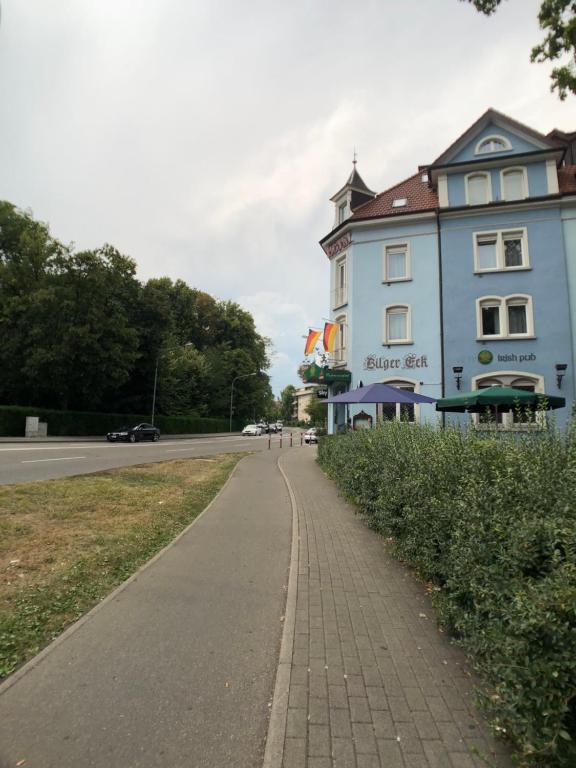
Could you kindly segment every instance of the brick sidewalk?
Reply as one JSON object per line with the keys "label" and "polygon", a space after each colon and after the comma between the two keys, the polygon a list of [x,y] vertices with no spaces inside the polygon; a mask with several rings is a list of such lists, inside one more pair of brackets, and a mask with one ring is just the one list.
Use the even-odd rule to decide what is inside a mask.
{"label": "brick sidewalk", "polygon": [[474,679],[467,669],[463,654],[438,631],[426,590],[386,551],[383,539],[367,527],[315,464],[315,449],[303,449],[286,453],[280,461],[294,492],[298,510],[299,534],[299,559],[293,649],[282,768],[486,768],[486,764],[502,768],[511,764],[504,747],[493,739],[473,706]]}

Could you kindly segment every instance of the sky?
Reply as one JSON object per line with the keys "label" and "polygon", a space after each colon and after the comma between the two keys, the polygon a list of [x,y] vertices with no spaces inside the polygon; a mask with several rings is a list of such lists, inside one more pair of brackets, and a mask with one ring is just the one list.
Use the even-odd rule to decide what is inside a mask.
{"label": "sky", "polygon": [[529,63],[530,49],[543,37],[537,23],[538,0],[505,0],[497,13],[488,19],[460,0],[244,0],[1,0],[0,51],[0,196],[49,223],[53,236],[82,250],[110,243],[137,262],[139,280],[166,275],[223,299],[236,301],[252,313],[259,331],[272,340],[271,382],[276,397],[287,384],[299,384],[296,370],[302,359],[308,327],[321,328],[329,310],[329,262],[317,242],[332,228],[334,212],[329,198],[344,184],[351,170],[354,148],[358,153],[358,170],[370,188],[380,193],[434,159],[490,106],[546,134],[553,128],[576,130],[575,96],[562,102],[550,91],[549,66]]}

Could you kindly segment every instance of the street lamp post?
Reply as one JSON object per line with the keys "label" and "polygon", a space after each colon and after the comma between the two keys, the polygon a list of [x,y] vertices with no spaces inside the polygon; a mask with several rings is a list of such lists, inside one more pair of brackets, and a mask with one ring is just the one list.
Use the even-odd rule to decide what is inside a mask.
{"label": "street lamp post", "polygon": [[156,360],[154,379],[153,392],[152,412],[151,417],[151,424],[154,425],[155,412],[156,398],[157,387],[158,371],[160,355],[163,352],[168,352],[173,351],[177,349],[193,346],[193,342],[189,342],[178,346],[165,349],[158,353]]}
{"label": "street lamp post", "polygon": [[231,389],[230,408],[229,428],[229,432],[233,431],[232,430],[232,423],[233,403],[234,385],[237,380],[248,377],[257,375],[257,372],[251,372],[253,373],[243,374],[235,377],[232,381]]}

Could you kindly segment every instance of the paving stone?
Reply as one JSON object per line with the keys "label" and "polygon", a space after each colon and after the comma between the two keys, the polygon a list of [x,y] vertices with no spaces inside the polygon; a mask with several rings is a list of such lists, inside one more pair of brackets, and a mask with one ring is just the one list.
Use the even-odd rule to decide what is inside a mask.
{"label": "paving stone", "polygon": [[347,690],[349,697],[366,697],[366,689],[362,675],[355,675],[347,674],[346,678],[346,682]]}
{"label": "paving stone", "polygon": [[348,698],[345,685],[328,685],[329,704],[330,708],[343,708],[348,709]]}
{"label": "paving stone", "polygon": [[378,754],[358,754],[356,760],[357,758],[357,768],[386,768],[382,766],[382,765]]}
{"label": "paving stone", "polygon": [[307,763],[307,768],[332,768],[332,761],[330,757],[309,757]]}
{"label": "paving stone", "polygon": [[296,738],[306,738],[308,726],[308,712],[306,708],[300,709],[288,709],[286,728],[286,736]]}
{"label": "paving stone", "polygon": [[384,711],[372,711],[372,719],[375,735],[377,738],[390,739],[396,739],[397,735],[397,727],[392,718],[390,712]]}
{"label": "paving stone", "polygon": [[294,685],[290,684],[289,701],[289,707],[303,709],[307,709],[308,699],[308,693],[307,686],[303,685]]}
{"label": "paving stone", "polygon": [[350,739],[332,738],[332,754],[334,765],[338,768],[357,768],[354,749],[352,740]]}
{"label": "paving stone", "polygon": [[353,739],[355,747],[356,754],[369,753],[377,754],[378,751],[373,727],[371,723],[353,723],[352,726]]}
{"label": "paving stone", "polygon": [[414,724],[421,739],[440,739],[440,734],[433,719],[428,711],[414,711],[412,714]]}
{"label": "paving stone", "polygon": [[372,723],[372,717],[367,698],[363,697],[349,697],[350,717],[352,723]]}
{"label": "paving stone", "polygon": [[373,687],[371,686],[366,688],[366,692],[369,704],[371,710],[388,710],[388,699],[385,691],[383,687]]}
{"label": "paving stone", "polygon": [[310,697],[309,702],[309,723],[327,725],[329,721],[328,698],[322,698]]}
{"label": "paving stone", "polygon": [[327,725],[319,725],[309,724],[308,735],[308,756],[324,756],[329,757],[331,753],[329,729]]}
{"label": "paving stone", "polygon": [[406,754],[410,753],[423,754],[423,749],[421,739],[416,726],[412,723],[396,723],[397,733],[400,738],[401,753]]}
{"label": "paving stone", "polygon": [[382,766],[386,766],[386,768],[405,768],[405,764],[402,755],[399,744],[396,740],[378,739],[377,742],[379,754]]}
{"label": "paving stone", "polygon": [[282,768],[301,768],[305,765],[306,759],[306,739],[300,738],[286,738],[284,748],[284,753],[283,757]]}

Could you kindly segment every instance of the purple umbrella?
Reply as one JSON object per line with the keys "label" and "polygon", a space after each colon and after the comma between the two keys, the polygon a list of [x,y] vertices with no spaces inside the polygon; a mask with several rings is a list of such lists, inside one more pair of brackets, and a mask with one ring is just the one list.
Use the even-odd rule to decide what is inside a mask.
{"label": "purple umbrella", "polygon": [[427,396],[381,383],[374,383],[333,397],[328,399],[327,402],[336,404],[371,403],[395,403],[408,404],[435,403],[436,399]]}

